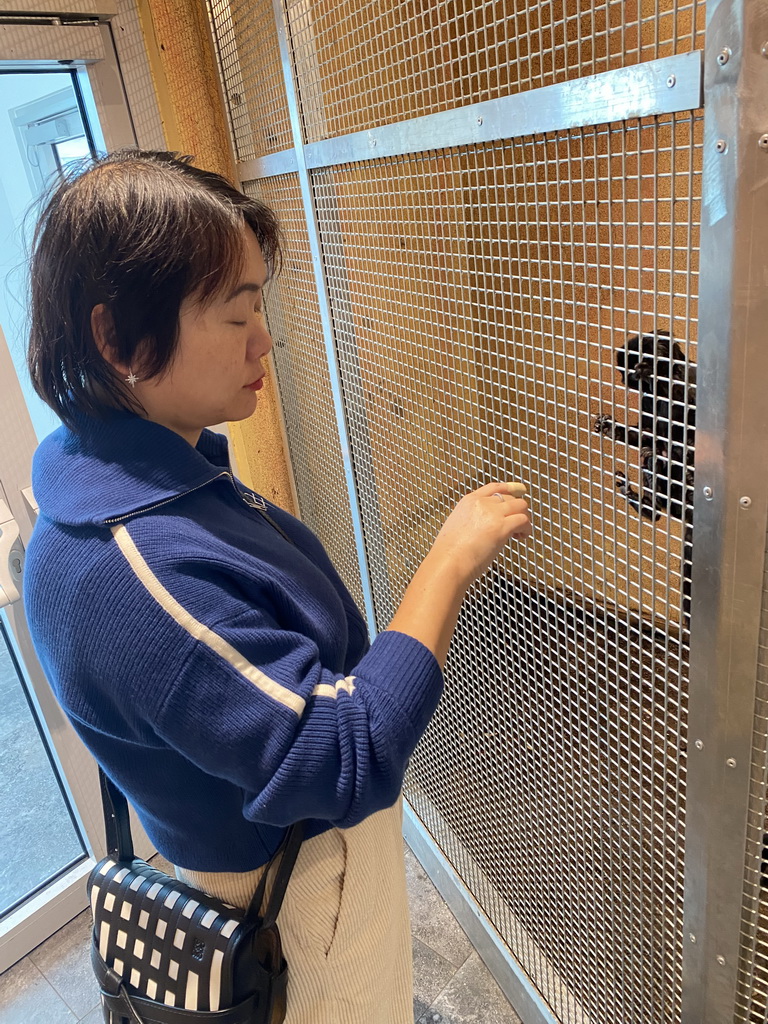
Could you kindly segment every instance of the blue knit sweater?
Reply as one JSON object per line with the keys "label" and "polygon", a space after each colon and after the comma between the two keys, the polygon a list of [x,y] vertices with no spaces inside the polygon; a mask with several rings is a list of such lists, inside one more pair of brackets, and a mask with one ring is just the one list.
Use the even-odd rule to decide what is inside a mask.
{"label": "blue knit sweater", "polygon": [[[246,871],[264,864],[276,849],[288,824],[305,818],[308,838],[332,826],[349,827],[397,800],[407,762],[438,703],[443,674],[431,652],[416,640],[398,632],[382,632],[369,647],[364,621],[317,538],[295,518],[248,492],[230,473],[226,438],[204,430],[196,449],[167,428],[122,412],[103,422],[84,417],[76,434],[63,427],[41,442],[33,463],[33,489],[41,510],[25,562],[25,607],[36,650],[58,699],[86,746],[131,801],[156,848],[172,863],[199,871]],[[284,538],[257,508],[260,504],[291,540]]]}

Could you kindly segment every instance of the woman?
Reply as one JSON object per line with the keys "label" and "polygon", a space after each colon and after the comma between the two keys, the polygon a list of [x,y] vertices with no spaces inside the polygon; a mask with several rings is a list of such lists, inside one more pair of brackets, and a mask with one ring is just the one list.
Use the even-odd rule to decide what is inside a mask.
{"label": "woman", "polygon": [[279,265],[279,236],[274,214],[221,179],[169,154],[127,151],[103,159],[80,176],[57,187],[40,220],[33,247],[30,369],[35,388],[65,422],[35,453],[32,484],[41,511],[26,560],[25,602],[36,647],[58,699],[96,759],[132,802],[152,842],[185,881],[244,907],[290,822],[306,820],[305,838],[279,920],[289,968],[289,1024],[405,1024],[412,1021],[410,946],[401,833],[401,786],[406,765],[440,698],[445,657],[464,594],[512,536],[527,536],[531,526],[520,484],[492,483],[464,497],[446,521],[390,624],[369,647],[364,621],[316,537],[292,516],[246,491],[230,472],[226,440],[206,427],[247,417],[255,410],[271,343],[263,318],[263,286]]}

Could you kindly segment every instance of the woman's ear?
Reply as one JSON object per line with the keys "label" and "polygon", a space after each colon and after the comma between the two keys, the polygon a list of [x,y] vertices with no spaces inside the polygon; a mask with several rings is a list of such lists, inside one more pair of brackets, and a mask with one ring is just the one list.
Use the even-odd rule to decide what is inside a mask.
{"label": "woman's ear", "polygon": [[107,362],[122,376],[127,372],[127,368],[121,363],[116,360],[114,338],[114,324],[110,310],[105,304],[101,303],[92,308],[90,320],[91,330],[95,344],[102,358]]}

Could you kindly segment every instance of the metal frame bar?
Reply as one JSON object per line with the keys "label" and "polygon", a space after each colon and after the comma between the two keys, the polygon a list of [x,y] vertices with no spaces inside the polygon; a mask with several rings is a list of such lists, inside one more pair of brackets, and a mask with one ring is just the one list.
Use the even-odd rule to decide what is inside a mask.
{"label": "metal frame bar", "polygon": [[298,172],[298,163],[296,152],[294,149],[237,162],[237,172],[240,182],[250,181],[269,177]]}
{"label": "metal frame bar", "polygon": [[598,74],[437,113],[374,129],[310,144],[306,148],[306,162],[310,169],[327,165],[409,154],[426,150],[482,143],[677,111],[698,108],[701,97],[701,53],[697,52],[663,59]]}
{"label": "metal frame bar", "polygon": [[[303,159],[310,170],[341,164],[508,139],[653,115],[698,109],[702,101],[702,54],[698,51],[543,87],[534,90],[448,110],[303,146]],[[296,149],[238,163],[238,173],[242,182],[298,170]]]}
{"label": "metal frame bar", "polygon": [[768,303],[763,274],[768,257],[768,139],[768,120],[758,98],[768,93],[768,61],[760,52],[768,37],[768,6],[751,0],[708,0],[705,60],[706,103],[701,245],[694,557],[692,579],[691,693],[690,698],[682,1024],[729,1024],[733,1020],[740,944],[739,940],[750,783],[750,767],[768,499],[768,482],[762,469],[768,462],[768,408],[765,401],[768,357],[765,341]]}
{"label": "metal frame bar", "polygon": [[319,227],[312,186],[304,157],[302,126],[297,87],[294,77],[290,42],[282,0],[272,0],[274,9],[296,158],[296,166],[306,218],[321,319],[338,430],[359,564],[366,616],[371,637],[375,635],[377,628],[359,501],[351,453],[339,368],[335,349],[333,323],[328,289],[323,263]]}

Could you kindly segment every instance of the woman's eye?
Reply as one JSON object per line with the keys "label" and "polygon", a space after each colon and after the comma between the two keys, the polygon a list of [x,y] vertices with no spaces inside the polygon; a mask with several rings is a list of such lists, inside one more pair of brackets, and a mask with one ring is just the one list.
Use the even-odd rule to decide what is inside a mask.
{"label": "woman's eye", "polygon": [[232,325],[239,326],[245,326],[246,322],[244,321],[230,321],[228,322]]}

